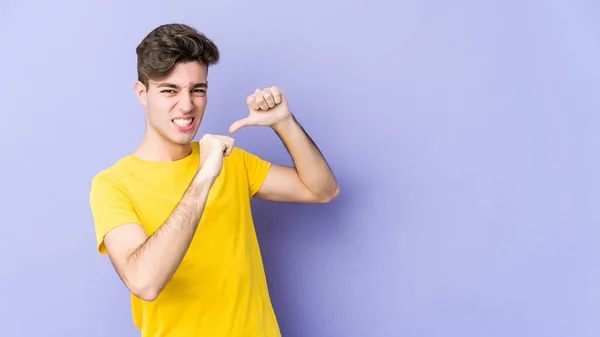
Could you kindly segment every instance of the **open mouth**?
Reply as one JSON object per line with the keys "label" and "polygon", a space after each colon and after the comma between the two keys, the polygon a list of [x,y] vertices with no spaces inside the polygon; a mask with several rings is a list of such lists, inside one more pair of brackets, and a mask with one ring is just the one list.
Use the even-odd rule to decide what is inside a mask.
{"label": "open mouth", "polygon": [[189,118],[180,118],[172,119],[172,123],[173,122],[177,129],[184,131],[191,129],[193,127],[193,123],[195,119],[196,118],[191,117]]}

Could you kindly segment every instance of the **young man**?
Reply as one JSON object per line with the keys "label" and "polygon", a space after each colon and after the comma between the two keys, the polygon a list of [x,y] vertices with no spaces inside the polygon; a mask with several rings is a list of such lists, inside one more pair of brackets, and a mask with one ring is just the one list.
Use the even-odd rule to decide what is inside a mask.
{"label": "young man", "polygon": [[207,68],[219,61],[219,52],[214,43],[191,27],[179,23],[159,26],[147,35],[137,48],[138,62],[138,80],[135,84],[135,91],[146,112],[146,133],[137,150],[96,175],[92,182],[90,197],[99,253],[108,255],[117,273],[131,293],[134,322],[144,336],[161,337],[281,336],[271,304],[250,208],[251,197],[280,202],[327,203],[338,195],[339,189],[333,174],[320,152],[290,112],[285,95],[276,87],[257,90],[246,98],[250,115],[233,123],[229,129],[231,133],[248,126],[270,126],[281,139],[292,156],[295,168],[270,163],[235,146],[233,137],[205,134],[198,143],[193,141],[203,117],[207,101]]}

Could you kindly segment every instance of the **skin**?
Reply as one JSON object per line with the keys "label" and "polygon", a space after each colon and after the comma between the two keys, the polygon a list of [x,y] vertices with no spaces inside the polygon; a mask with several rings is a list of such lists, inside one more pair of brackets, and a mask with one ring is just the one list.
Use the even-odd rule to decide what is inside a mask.
{"label": "skin", "polygon": [[[206,134],[200,141],[201,156],[198,171],[180,202],[166,222],[149,238],[139,224],[126,224],[113,229],[104,238],[105,247],[116,271],[132,293],[146,301],[155,300],[180,264],[190,244],[202,215],[209,191],[222,168],[223,157],[228,156],[235,142],[231,136]],[[273,164],[262,187],[256,194],[257,198],[272,201],[306,203],[327,203],[339,195],[338,184],[326,161],[316,146],[291,113],[286,97],[278,87],[271,87],[255,91],[247,97],[248,115],[231,124],[229,131],[232,135],[242,128],[253,126],[266,126],[272,128],[285,145],[293,160],[295,167]],[[135,82],[135,91],[146,112],[146,134],[133,155],[148,161],[172,161],[186,157],[192,152],[191,145],[201,123],[207,103],[207,68],[198,62],[178,63],[164,80],[151,80],[147,88],[142,82]],[[193,119],[191,129],[183,131],[172,122],[176,118]]]}

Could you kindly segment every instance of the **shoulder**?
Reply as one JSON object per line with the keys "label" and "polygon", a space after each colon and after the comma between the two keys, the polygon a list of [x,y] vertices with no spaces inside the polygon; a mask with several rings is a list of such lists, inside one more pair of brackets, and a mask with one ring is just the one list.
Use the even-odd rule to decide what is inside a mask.
{"label": "shoulder", "polygon": [[235,160],[242,162],[247,163],[255,161],[264,161],[264,159],[253,153],[237,146],[235,146],[232,150],[230,157]]}
{"label": "shoulder", "polygon": [[249,154],[249,152],[237,146],[234,146],[230,154],[230,157],[235,160],[243,160],[245,156]]}
{"label": "shoulder", "polygon": [[245,161],[245,158],[248,154],[248,152],[243,149],[236,146],[234,146],[231,151],[229,155],[226,157],[224,159],[225,164],[234,165],[243,165]]}
{"label": "shoulder", "polygon": [[106,189],[121,189],[125,186],[124,182],[131,173],[132,167],[129,157],[125,157],[110,166],[102,169],[91,178],[91,193],[106,191]]}
{"label": "shoulder", "polygon": [[245,168],[246,171],[254,171],[258,169],[262,171],[264,170],[268,170],[271,164],[270,162],[264,159],[259,156],[244,149],[239,147],[234,147],[231,152],[229,160],[240,166]]}

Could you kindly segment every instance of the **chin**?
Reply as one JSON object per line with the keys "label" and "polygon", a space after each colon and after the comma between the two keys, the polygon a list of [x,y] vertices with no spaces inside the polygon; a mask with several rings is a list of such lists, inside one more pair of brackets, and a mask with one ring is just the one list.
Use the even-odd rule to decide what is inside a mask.
{"label": "chin", "polygon": [[169,137],[169,139],[172,143],[180,145],[187,145],[191,143],[194,139],[195,135],[195,133],[193,134],[183,136],[181,135],[176,135],[172,137]]}

